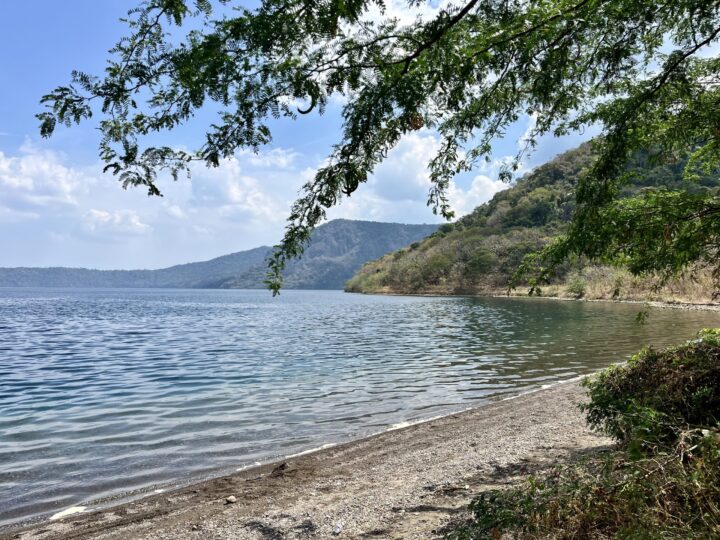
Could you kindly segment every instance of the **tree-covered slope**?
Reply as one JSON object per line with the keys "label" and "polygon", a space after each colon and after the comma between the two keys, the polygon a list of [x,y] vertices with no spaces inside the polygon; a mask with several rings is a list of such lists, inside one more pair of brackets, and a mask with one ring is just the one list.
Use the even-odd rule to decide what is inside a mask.
{"label": "tree-covered slope", "polygon": [[[312,289],[342,289],[344,285],[365,263],[413,242],[418,241],[437,230],[438,225],[411,225],[338,219],[321,226],[314,231],[312,238],[302,257],[289,262],[284,274],[284,286],[289,288]],[[267,269],[263,263],[220,285],[229,288],[253,288],[262,286]]]}
{"label": "tree-covered slope", "polygon": [[[262,288],[266,270],[266,259],[271,249],[268,245],[223,256],[207,261],[191,263],[155,270],[98,270],[79,268],[0,268],[0,287],[44,287],[199,288]],[[287,288],[342,289],[344,283],[366,262],[407,244],[423,238],[437,229],[437,225],[411,225],[344,220],[334,220],[317,228],[313,235],[310,246],[303,258],[290,264],[287,270]]]}
{"label": "tree-covered slope", "polygon": [[[353,292],[425,293],[462,294],[500,292],[507,288],[510,278],[526,254],[536,251],[567,228],[575,207],[575,189],[579,176],[591,164],[593,157],[588,143],[559,156],[520,179],[516,184],[494,196],[491,201],[478,207],[470,214],[451,224],[442,225],[437,232],[420,242],[416,242],[367,264],[347,283],[346,290]],[[681,185],[688,190],[700,193],[718,189],[718,179],[704,176],[690,186],[682,178],[683,163],[652,165],[646,155],[634,158],[629,170],[633,176],[623,190],[624,197],[644,190],[677,188]],[[569,261],[559,272],[556,284],[576,289],[575,296],[583,295],[582,288],[592,281],[623,281],[617,286],[640,286],[626,272],[586,266],[583,261]]]}

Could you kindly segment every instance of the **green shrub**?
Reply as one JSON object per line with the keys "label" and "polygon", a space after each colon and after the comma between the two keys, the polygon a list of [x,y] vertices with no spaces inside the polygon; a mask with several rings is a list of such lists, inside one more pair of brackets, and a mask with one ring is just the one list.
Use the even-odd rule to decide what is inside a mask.
{"label": "green shrub", "polygon": [[589,392],[590,402],[584,406],[590,425],[614,437],[619,443],[618,449],[597,454],[585,462],[567,467],[558,467],[542,478],[533,478],[518,487],[480,494],[471,504],[473,520],[447,534],[450,540],[517,538],[602,539],[611,538],[642,539],[665,539],[720,538],[720,433],[718,422],[720,407],[720,330],[703,330],[696,339],[681,346],[660,351],[645,348],[625,366],[612,367],[584,383]]}
{"label": "green shrub", "polygon": [[676,540],[720,538],[720,445],[714,438],[704,438],[691,459],[682,460],[675,454],[653,456],[637,460],[624,451],[607,452],[591,458],[579,465],[557,468],[542,478],[533,478],[518,487],[481,494],[470,505],[474,520],[448,534],[448,540],[474,540],[508,538],[599,539],[612,538],[654,540],[659,538]]}
{"label": "green shrub", "polygon": [[443,277],[447,275],[455,261],[451,254],[445,253],[437,253],[426,258],[420,270],[422,278],[422,283],[435,284]]}
{"label": "green shrub", "polygon": [[471,253],[465,262],[464,267],[466,275],[475,276],[487,273],[489,271],[497,264],[497,258],[493,254],[486,250],[481,248]]}
{"label": "green shrub", "polygon": [[659,351],[652,349],[644,349],[623,366],[615,366],[600,373],[596,378],[586,380],[584,384],[589,392],[590,402],[583,406],[587,416],[589,424],[625,444],[632,442],[647,444],[673,444],[680,433],[700,426],[716,428],[720,419],[720,330],[708,330],[701,331],[696,339],[682,346]]}
{"label": "green shrub", "polygon": [[572,294],[577,298],[581,298],[585,295],[586,287],[586,281],[580,274],[576,273],[570,277],[567,287],[568,292]]}

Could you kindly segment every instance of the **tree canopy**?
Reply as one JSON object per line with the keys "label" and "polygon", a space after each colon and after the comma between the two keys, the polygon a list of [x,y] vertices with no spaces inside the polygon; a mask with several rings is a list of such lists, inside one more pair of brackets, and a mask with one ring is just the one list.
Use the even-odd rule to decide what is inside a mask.
{"label": "tree canopy", "polygon": [[[343,129],[331,154],[292,207],[285,234],[270,261],[268,285],[277,293],[286,260],[300,254],[312,229],[342,197],[351,195],[406,133],[425,127],[435,132],[442,143],[428,165],[432,184],[427,203],[448,220],[453,215],[446,196],[451,178],[491,156],[491,142],[525,114],[535,119],[524,148],[499,175],[509,181],[523,156],[545,134],[559,136],[599,125],[603,134],[595,140],[597,157],[579,181],[575,216],[568,233],[531,262],[542,280],[557,261],[573,253],[628,265],[635,272],[673,273],[696,261],[720,265],[720,198],[714,193],[700,195],[684,190],[652,190],[633,198],[616,199],[627,179],[626,164],[639,149],[649,152],[651,161],[686,161],[685,176],[690,183],[697,174],[716,174],[720,160],[720,60],[715,53],[720,30],[720,2],[707,0],[471,0],[459,3],[449,0],[431,15],[407,23],[385,16],[383,0],[262,0],[256,8],[242,8],[220,15],[216,9],[232,0],[149,0],[128,15],[129,35],[115,46],[102,77],[75,72],[69,85],[59,87],[41,99],[48,109],[38,115],[42,136],[50,136],[58,123],[69,125],[100,114],[100,157],[125,186],[144,186],[151,195],[159,195],[158,173],[169,172],[175,179],[196,160],[215,166],[241,148],[257,149],[271,141],[269,119],[323,112],[331,95],[343,98]],[[179,127],[210,102],[223,109],[194,151],[147,144],[147,136]],[[194,29],[178,36],[176,28],[191,21]],[[408,0],[407,9],[418,9],[424,2]]]}

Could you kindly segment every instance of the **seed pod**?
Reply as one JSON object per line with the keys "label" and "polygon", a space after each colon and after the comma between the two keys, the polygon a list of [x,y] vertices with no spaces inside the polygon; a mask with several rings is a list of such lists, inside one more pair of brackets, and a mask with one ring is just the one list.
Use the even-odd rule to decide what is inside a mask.
{"label": "seed pod", "polygon": [[424,125],[424,121],[421,115],[417,114],[418,113],[413,113],[410,117],[409,121],[409,125],[412,130],[417,130],[421,129]]}

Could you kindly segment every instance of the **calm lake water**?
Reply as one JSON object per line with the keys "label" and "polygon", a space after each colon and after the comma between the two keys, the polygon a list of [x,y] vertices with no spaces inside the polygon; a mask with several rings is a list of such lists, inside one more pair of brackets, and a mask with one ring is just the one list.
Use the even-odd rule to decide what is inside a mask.
{"label": "calm lake water", "polygon": [[165,483],[183,482],[387,429],[396,424],[444,414],[590,372],[626,358],[644,344],[665,345],[689,338],[702,326],[720,326],[719,313],[654,309],[646,326],[634,322],[639,306],[504,298],[496,299],[394,297],[352,295],[331,291],[286,291],[274,300],[266,291],[0,289],[0,526],[45,515],[101,498]]}

